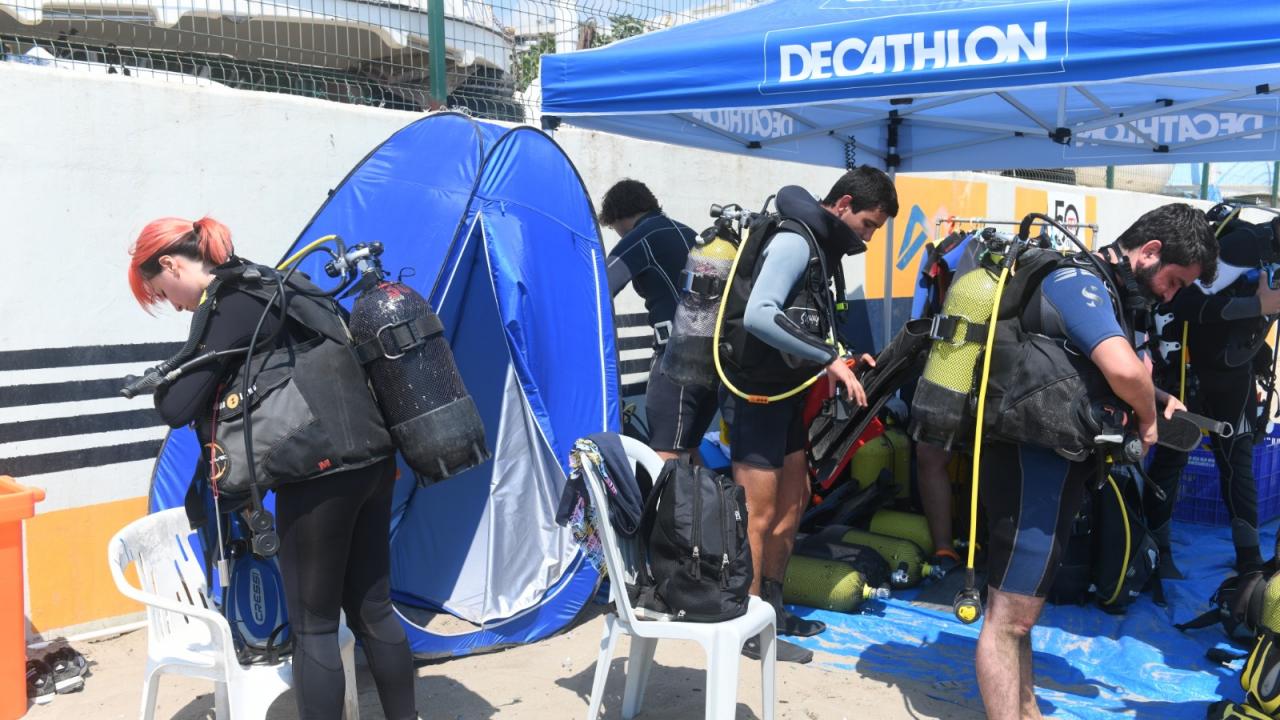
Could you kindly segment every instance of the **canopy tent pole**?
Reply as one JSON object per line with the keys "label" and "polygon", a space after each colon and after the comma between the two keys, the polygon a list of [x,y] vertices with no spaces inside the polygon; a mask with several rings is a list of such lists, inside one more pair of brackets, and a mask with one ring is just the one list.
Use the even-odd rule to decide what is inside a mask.
{"label": "canopy tent pole", "polygon": [[[885,258],[884,267],[884,295],[883,314],[884,334],[881,349],[886,346],[892,337],[893,320],[892,315],[893,291],[892,287],[893,275],[893,251],[895,227],[895,219],[891,215],[888,219],[886,226]],[[892,182],[896,182],[896,168],[890,164],[887,174]],[[896,151],[895,147],[891,153]]]}

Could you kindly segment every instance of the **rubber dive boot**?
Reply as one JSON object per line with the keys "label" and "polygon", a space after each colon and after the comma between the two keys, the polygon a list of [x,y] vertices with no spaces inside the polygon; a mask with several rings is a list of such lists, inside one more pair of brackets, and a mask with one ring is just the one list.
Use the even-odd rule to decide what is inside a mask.
{"label": "rubber dive boot", "polygon": [[1235,547],[1236,559],[1235,568],[1237,572],[1242,574],[1249,571],[1260,569],[1264,562],[1260,552],[1258,530],[1246,521],[1236,518],[1231,521],[1231,527],[1233,543]]}
{"label": "rubber dive boot", "polygon": [[803,619],[788,611],[783,602],[783,586],[781,582],[765,577],[762,582],[762,595],[765,600],[774,607],[777,617],[777,631],[779,635],[783,635],[799,637],[809,637],[822,633],[826,628],[826,624],[820,621]]}
{"label": "rubber dive boot", "polygon": [[1261,569],[1264,563],[1258,546],[1246,547],[1235,547],[1236,557],[1235,568],[1238,574],[1243,574],[1252,571]]}
{"label": "rubber dive boot", "polygon": [[948,547],[944,547],[937,550],[930,558],[928,562],[935,568],[938,577],[944,577],[961,564],[961,559],[958,553],[954,550]]}
{"label": "rubber dive boot", "polygon": [[[776,637],[776,662],[790,662],[800,664],[806,664],[812,661],[813,655],[812,651]],[[742,655],[754,660],[760,659],[761,653],[758,635],[747,640],[742,649]]]}
{"label": "rubber dive boot", "polygon": [[1170,524],[1166,523],[1159,528],[1152,529],[1151,533],[1157,545],[1159,553],[1158,578],[1162,580],[1184,580],[1185,576],[1176,565],[1171,551],[1170,532]]}

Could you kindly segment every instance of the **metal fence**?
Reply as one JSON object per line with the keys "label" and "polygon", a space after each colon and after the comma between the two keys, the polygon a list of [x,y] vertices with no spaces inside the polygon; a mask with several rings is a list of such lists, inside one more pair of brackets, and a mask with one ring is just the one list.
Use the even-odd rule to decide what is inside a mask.
{"label": "metal fence", "polygon": [[1223,200],[1238,203],[1275,207],[1280,190],[1280,163],[1263,161],[1252,162],[1164,164],[1076,168],[1056,168],[1021,170],[990,171],[999,175],[1039,181],[1098,188],[1108,188],[1190,199]]}
{"label": "metal fence", "polygon": [[[529,121],[540,103],[539,60],[541,54],[596,47],[637,34],[711,16],[752,4],[754,0],[493,0],[97,0],[0,0],[0,42],[4,60],[110,74],[286,93],[357,104],[415,110],[443,107],[465,108],[478,117],[511,121]],[[439,38],[444,53],[431,54],[432,38]]]}

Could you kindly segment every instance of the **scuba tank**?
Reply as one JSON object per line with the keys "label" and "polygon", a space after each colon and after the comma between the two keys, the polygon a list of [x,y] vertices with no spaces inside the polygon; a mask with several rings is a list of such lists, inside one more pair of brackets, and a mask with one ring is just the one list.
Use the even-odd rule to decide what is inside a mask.
{"label": "scuba tank", "polygon": [[926,562],[923,551],[913,542],[868,531],[853,529],[849,529],[840,536],[842,542],[867,546],[879,553],[889,564],[892,570],[889,584],[896,589],[914,587],[925,577],[935,575],[935,568]]}
{"label": "scuba tank", "polygon": [[926,518],[919,514],[886,509],[882,509],[876,512],[871,518],[868,528],[870,532],[911,541],[920,547],[926,557],[934,553],[935,549]]}
{"label": "scuba tank", "polygon": [[416,473],[433,480],[443,480],[486,461],[490,456],[485,444],[485,429],[477,408],[460,376],[441,321],[423,296],[403,283],[385,281],[380,260],[381,244],[372,244],[369,252],[356,261],[361,276],[355,288],[360,292],[353,305],[349,326],[358,359],[365,367],[393,440],[407,463]]}
{"label": "scuba tank", "polygon": [[673,318],[671,334],[666,346],[661,365],[662,372],[675,383],[681,385],[695,385],[712,388],[717,386],[718,378],[713,359],[713,336],[721,297],[741,239],[732,226],[733,216],[725,214],[722,205],[712,205],[711,214],[717,221],[699,236],[699,244],[690,250],[682,278],[682,293]]}
{"label": "scuba tank", "polygon": [[783,600],[788,603],[847,613],[856,609],[868,599],[888,597],[889,593],[886,588],[876,588],[869,585],[862,574],[850,564],[836,560],[825,560],[796,555],[788,561],[783,587]]}
{"label": "scuba tank", "polygon": [[[931,336],[935,339],[912,401],[911,414],[913,418],[910,430],[913,439],[949,449],[967,434],[970,398],[974,386],[975,370],[985,342],[985,327],[992,318],[992,299],[996,291],[998,276],[991,268],[980,265],[956,278],[949,289],[944,303],[942,316],[935,316]],[[993,228],[986,228],[979,239],[988,244],[997,234]],[[950,321],[950,327],[942,328],[943,317]]]}
{"label": "scuba tank", "polygon": [[910,445],[907,435],[898,428],[886,425],[882,433],[864,443],[853,456],[850,462],[850,474],[859,487],[865,488],[876,483],[883,472],[888,472],[894,485],[894,497],[900,499],[910,497],[910,458],[908,454]]}

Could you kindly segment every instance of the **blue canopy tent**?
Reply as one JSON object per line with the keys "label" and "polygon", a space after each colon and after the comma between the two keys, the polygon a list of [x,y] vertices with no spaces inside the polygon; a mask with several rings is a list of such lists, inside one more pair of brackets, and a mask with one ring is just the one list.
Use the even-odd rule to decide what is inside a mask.
{"label": "blue canopy tent", "polygon": [[[1280,104],[1280,5],[1270,0],[1247,0],[1227,6],[1210,0],[1163,0],[1158,3],[1126,3],[1110,0],[784,0],[626,40],[599,49],[541,57],[544,126],[559,122],[662,142],[835,167],[866,163],[894,172],[942,171],[1277,159]],[[885,288],[892,287],[892,247],[886,251]],[[884,303],[884,337],[892,332],[891,302]]]}
{"label": "blue canopy tent", "polygon": [[[384,266],[428,298],[442,319],[465,382],[483,416],[492,461],[445,481],[422,488],[405,465],[397,486],[392,529],[392,590],[417,657],[449,656],[537,640],[564,628],[595,593],[600,577],[583,558],[569,532],[553,520],[576,438],[619,426],[613,316],[594,211],[575,168],[555,143],[532,127],[510,129],[447,113],[421,119],[394,134],[353,169],[282,257],[324,235],[337,234],[348,243],[382,241]],[[199,451],[191,431],[173,432],[156,464],[152,509],[180,504]],[[323,286],[325,256],[314,255],[300,267]]]}

